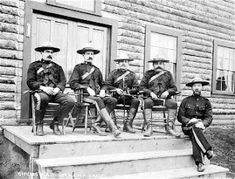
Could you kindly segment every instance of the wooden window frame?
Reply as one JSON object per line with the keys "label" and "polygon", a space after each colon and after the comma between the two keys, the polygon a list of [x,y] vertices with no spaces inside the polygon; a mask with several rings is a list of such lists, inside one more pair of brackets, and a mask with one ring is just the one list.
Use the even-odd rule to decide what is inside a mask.
{"label": "wooden window frame", "polygon": [[61,8],[54,6],[50,6],[44,3],[37,2],[31,1],[25,1],[25,5],[24,38],[24,44],[23,46],[24,50],[23,54],[24,58],[23,63],[22,77],[21,90],[22,88],[21,97],[21,119],[27,119],[30,115],[30,110],[28,106],[29,96],[24,98],[23,99],[24,91],[28,89],[26,82],[27,76],[27,70],[29,65],[31,61],[30,58],[32,57],[31,53],[32,43],[32,28],[33,14],[36,13],[47,15],[50,15],[67,19],[71,19],[80,22],[103,26],[108,28],[108,36],[111,38],[108,38],[107,43],[110,47],[107,51],[106,63],[107,65],[106,74],[110,74],[108,73],[115,68],[115,64],[114,59],[116,59],[117,45],[117,20],[111,19],[90,14],[74,11],[69,9],[65,9],[61,12]]}
{"label": "wooden window frame", "polygon": [[147,71],[148,69],[148,61],[150,58],[150,47],[151,37],[151,33],[157,33],[170,36],[178,38],[177,39],[177,47],[176,66],[176,70],[175,83],[178,89],[180,89],[181,71],[181,61],[182,43],[182,32],[178,30],[160,26],[154,25],[146,25],[146,29],[145,48],[145,53],[144,58],[145,56],[144,67],[144,71]]}
{"label": "wooden window frame", "polygon": [[235,43],[223,41],[221,40],[214,40],[213,49],[213,62],[212,79],[212,94],[215,95],[228,96],[235,97],[235,93],[231,93],[223,91],[216,90],[216,79],[217,63],[218,58],[217,60],[217,58],[218,46],[227,48],[231,48],[235,49]]}
{"label": "wooden window frame", "polygon": [[95,15],[100,16],[101,16],[101,0],[94,0],[95,4],[94,2],[94,11],[92,11],[76,7],[75,7],[68,5],[57,2],[55,1],[57,0],[46,0],[46,2],[48,5],[55,6],[66,9],[77,11],[81,12]]}

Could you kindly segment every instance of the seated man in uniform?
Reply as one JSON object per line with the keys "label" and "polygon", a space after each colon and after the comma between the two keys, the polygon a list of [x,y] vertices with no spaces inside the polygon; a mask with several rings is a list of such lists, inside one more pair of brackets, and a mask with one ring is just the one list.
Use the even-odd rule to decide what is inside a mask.
{"label": "seated man in uniform", "polygon": [[146,71],[141,81],[140,86],[140,90],[143,90],[146,97],[146,99],[144,99],[144,116],[145,122],[147,125],[147,129],[144,134],[145,137],[150,137],[152,134],[151,120],[152,110],[153,105],[159,105],[160,100],[158,99],[165,99],[165,106],[167,107],[168,113],[166,130],[172,135],[177,137],[180,136],[179,134],[174,131],[174,124],[176,119],[177,105],[177,104],[174,99],[171,99],[171,96],[175,94],[177,90],[171,72],[168,71],[164,69],[165,63],[170,61],[163,58],[155,58],[147,62],[152,62],[153,64],[154,69]]}
{"label": "seated man in uniform", "polygon": [[[134,60],[129,58],[125,55],[123,55],[113,61],[117,62],[118,68],[112,71],[105,82],[105,87],[102,89],[115,91],[113,95],[118,101],[119,104],[130,105],[129,113],[124,121],[123,131],[131,133],[135,133],[135,132],[132,127],[132,124],[138,110],[139,103],[140,103],[137,97],[134,97],[135,93],[136,95],[138,91],[137,89],[139,84],[136,76],[135,73],[130,70],[129,69],[129,61],[130,61]],[[106,94],[102,94],[103,96]]]}
{"label": "seated man in uniform", "polygon": [[27,85],[31,90],[35,91],[34,96],[36,104],[35,103],[36,111],[35,109],[36,123],[36,135],[40,136],[44,136],[43,125],[43,120],[45,113],[47,107],[49,102],[53,102],[60,103],[60,108],[53,120],[52,125],[50,125],[50,128],[53,129],[54,134],[59,135],[62,133],[59,129],[58,124],[63,122],[63,118],[67,116],[72,109],[74,105],[74,100],[66,94],[63,94],[63,90],[65,89],[66,81],[65,75],[63,70],[61,66],[52,61],[54,52],[60,52],[60,48],[55,47],[49,42],[45,42],[40,46],[36,48],[35,47],[35,51],[40,52],[42,57],[41,60],[33,62],[30,65],[27,74]]}
{"label": "seated man in uniform", "polygon": [[210,101],[206,98],[201,96],[202,86],[207,85],[210,83],[199,78],[197,77],[198,78],[194,78],[191,82],[185,85],[191,87],[193,91],[193,95],[185,98],[182,102],[179,108],[178,115],[178,121],[183,124],[182,125],[182,129],[185,134],[189,136],[192,142],[193,150],[193,156],[199,172],[203,172],[205,169],[203,163],[202,154],[206,155],[209,160],[213,157],[213,153],[211,145],[209,144],[204,135],[203,132],[207,126],[208,127],[211,123],[213,118],[212,117],[212,107]]}
{"label": "seated man in uniform", "polygon": [[[85,103],[86,102],[95,104],[98,111],[102,118],[106,123],[111,130],[115,138],[116,137],[120,135],[120,131],[119,131],[111,118],[109,113],[114,110],[114,109],[116,105],[117,101],[115,98],[111,97],[105,97],[102,99],[98,96],[101,91],[101,87],[102,88],[104,83],[103,81],[103,77],[101,71],[97,67],[92,64],[94,57],[94,55],[98,54],[100,51],[92,47],[90,43],[87,46],[82,49],[78,50],[77,53],[83,55],[84,59],[84,63],[78,64],[75,67],[70,78],[69,83],[71,88],[75,91],[81,88],[84,88],[85,92],[89,94],[84,98]],[[93,130],[99,134],[100,135],[106,135],[101,130],[99,126],[101,121],[99,120],[92,125]]]}

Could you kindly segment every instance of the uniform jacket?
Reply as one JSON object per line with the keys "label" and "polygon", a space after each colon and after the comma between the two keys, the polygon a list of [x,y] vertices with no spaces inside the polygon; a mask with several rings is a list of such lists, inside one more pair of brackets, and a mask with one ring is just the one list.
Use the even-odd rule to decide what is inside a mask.
{"label": "uniform jacket", "polygon": [[[82,87],[89,87],[93,89],[96,93],[97,94],[99,93],[101,88],[104,84],[104,83],[101,71],[97,67],[90,63],[80,63],[82,64],[77,64],[74,69],[70,78],[69,82],[71,89],[76,90]],[[83,79],[82,78],[83,75],[88,72],[92,69],[93,66],[95,69],[95,71],[90,75],[87,78]]]}
{"label": "uniform jacket", "polygon": [[163,69],[163,72],[165,72],[152,81],[150,81],[151,77],[161,72],[159,72],[157,71],[153,69],[151,70],[146,71],[141,81],[140,86],[140,90],[142,90],[146,93],[144,94],[150,95],[151,92],[155,93],[159,98],[163,92],[168,91],[170,96],[171,95],[174,94],[177,90],[172,75],[169,71]]}
{"label": "uniform jacket", "polygon": [[[136,75],[132,71],[128,70],[121,69],[114,69],[109,75],[105,83],[104,89],[109,90],[116,89],[114,88],[119,88],[125,91],[133,90],[137,90],[137,89],[139,85]],[[123,79],[116,81],[118,77],[122,76],[125,72],[129,71],[130,73],[126,75],[124,79],[124,83],[123,84]]]}
{"label": "uniform jacket", "polygon": [[66,83],[66,78],[64,74],[64,72],[61,66],[52,61],[48,62],[50,61],[39,60],[41,61],[36,61],[31,63],[28,70],[27,75],[27,83],[28,87],[32,90],[38,90],[41,85],[44,86],[49,86],[54,88],[57,87],[61,89],[63,91],[65,87]]}
{"label": "uniform jacket", "polygon": [[212,114],[212,107],[210,101],[206,98],[205,97],[192,95],[184,99],[181,104],[179,108],[178,115],[178,121],[183,124],[182,125],[183,129],[186,126],[190,119],[195,118],[200,119],[206,128],[207,127],[211,124],[211,123],[213,119]]}

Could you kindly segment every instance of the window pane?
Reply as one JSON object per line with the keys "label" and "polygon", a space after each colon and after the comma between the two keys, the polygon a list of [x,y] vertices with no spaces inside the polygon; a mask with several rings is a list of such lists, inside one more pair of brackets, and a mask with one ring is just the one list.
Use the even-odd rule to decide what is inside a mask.
{"label": "window pane", "polygon": [[[158,33],[151,33],[150,51],[150,58],[158,57],[162,57],[167,59],[171,61],[169,62],[176,62],[176,54],[177,42],[177,38],[172,36],[160,34]],[[153,51],[154,49],[154,53]],[[156,48],[157,47],[159,48]]]}
{"label": "window pane", "polygon": [[221,70],[217,70],[217,76],[216,80],[217,78],[216,83],[216,90],[222,91],[226,91],[227,87],[226,82],[225,72]]}
{"label": "window pane", "polygon": [[[169,60],[171,62],[166,64],[165,68],[169,71],[172,72],[173,77],[175,78],[176,74],[176,68],[177,44],[177,38],[172,36],[158,33],[154,32],[151,33],[150,50],[150,59],[158,57],[164,58]],[[151,69],[153,68],[152,64],[149,64],[149,69]]]}
{"label": "window pane", "polygon": [[56,2],[60,4],[64,4],[70,6],[83,9],[91,11],[94,11],[94,8],[95,0],[56,0]]}

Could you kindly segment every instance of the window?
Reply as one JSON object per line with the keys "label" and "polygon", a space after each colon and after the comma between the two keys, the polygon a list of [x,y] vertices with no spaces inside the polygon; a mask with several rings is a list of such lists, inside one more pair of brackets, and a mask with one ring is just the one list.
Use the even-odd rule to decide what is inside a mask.
{"label": "window", "polygon": [[166,69],[171,72],[176,82],[177,87],[179,87],[180,73],[180,65],[181,39],[180,41],[181,36],[179,31],[173,30],[166,28],[159,27],[147,25],[146,28],[146,38],[145,59],[145,71],[152,68],[152,64],[147,62],[149,61],[148,60],[153,58],[160,57],[164,58],[170,61],[166,65]]}
{"label": "window", "polygon": [[214,57],[213,76],[213,93],[222,94],[231,94],[231,95],[235,94],[235,44],[232,44],[220,41],[214,41]]}
{"label": "window", "polygon": [[69,9],[81,11],[94,14],[100,15],[101,4],[100,0],[47,0],[47,4],[53,5],[66,8]]}

